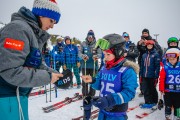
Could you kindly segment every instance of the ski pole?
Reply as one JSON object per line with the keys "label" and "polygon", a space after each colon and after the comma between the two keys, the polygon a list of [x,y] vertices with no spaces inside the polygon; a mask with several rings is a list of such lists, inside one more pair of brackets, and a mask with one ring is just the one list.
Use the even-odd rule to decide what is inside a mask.
{"label": "ski pole", "polygon": [[[87,85],[86,87],[87,83],[85,83],[85,96],[87,96],[87,94],[86,93],[88,92]],[[85,77],[86,75],[86,60],[84,60],[85,64]]]}
{"label": "ski pole", "polygon": [[[46,95],[46,104],[48,102],[47,99],[47,92],[45,93]],[[46,84],[45,86],[45,91],[47,91]]]}
{"label": "ski pole", "polygon": [[94,63],[93,72],[93,77],[95,77],[95,65],[96,61],[94,59]]}
{"label": "ski pole", "polygon": [[[54,61],[54,69],[55,71],[57,66],[56,65],[56,59],[55,54],[53,55]],[[57,98],[57,87],[55,85],[55,98]],[[57,57],[58,57],[58,56],[57,55]],[[59,71],[58,70],[58,72],[59,72]]]}

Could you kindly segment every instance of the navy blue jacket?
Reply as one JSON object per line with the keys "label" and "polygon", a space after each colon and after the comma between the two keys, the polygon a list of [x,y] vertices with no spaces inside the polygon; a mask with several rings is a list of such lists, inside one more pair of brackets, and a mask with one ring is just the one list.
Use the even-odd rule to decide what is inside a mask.
{"label": "navy blue jacket", "polygon": [[159,77],[160,67],[160,57],[158,53],[157,53],[155,49],[151,50],[153,51],[147,51],[147,52],[143,54],[141,61],[140,74],[141,77],[144,78],[157,78]]}

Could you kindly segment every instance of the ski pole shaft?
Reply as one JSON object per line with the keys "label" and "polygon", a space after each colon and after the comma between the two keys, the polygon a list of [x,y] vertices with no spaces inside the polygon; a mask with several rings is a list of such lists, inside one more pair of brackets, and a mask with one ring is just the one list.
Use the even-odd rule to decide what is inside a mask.
{"label": "ski pole shaft", "polygon": [[94,59],[94,63],[93,72],[93,77],[95,77],[95,63],[96,61]]}
{"label": "ski pole shaft", "polygon": [[[46,93],[46,104],[47,102],[47,92]],[[47,91],[46,85],[45,86],[45,91]]]}
{"label": "ski pole shaft", "polygon": [[51,82],[50,84],[50,103],[51,101]]}

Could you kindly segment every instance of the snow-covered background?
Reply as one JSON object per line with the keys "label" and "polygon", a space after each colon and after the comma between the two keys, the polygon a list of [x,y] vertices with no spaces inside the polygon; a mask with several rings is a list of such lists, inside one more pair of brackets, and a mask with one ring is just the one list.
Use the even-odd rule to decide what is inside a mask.
{"label": "snow-covered background", "polygon": [[[63,100],[67,97],[73,97],[74,94],[78,92],[81,93],[81,89],[77,89],[75,86],[74,88],[66,90],[64,90],[58,89],[58,96],[59,97],[55,98],[55,91],[53,91],[51,92],[52,96],[51,102],[49,102],[50,98],[50,95],[48,91],[48,101],[46,104],[46,96],[45,94],[37,96],[30,97],[29,100],[29,116],[30,120],[73,120],[71,119],[79,116],[83,114],[83,110],[81,108],[82,104],[82,100],[75,102],[73,102],[61,108],[49,113],[44,113],[42,109],[42,107],[45,107],[54,103],[56,103]],[[141,120],[163,120],[165,119],[164,114],[164,109],[160,110],[158,110],[146,117]],[[148,109],[146,109],[136,108],[136,109],[127,113],[128,115],[128,120],[137,120],[139,119],[135,117],[136,114],[148,111]],[[136,97],[130,102],[129,103],[129,107],[137,106],[140,103],[144,101],[144,98],[142,97],[138,97],[139,92],[139,88],[138,87]],[[33,91],[37,91],[41,89],[39,88]],[[95,110],[98,108],[93,107],[93,110]],[[95,94],[98,95],[98,92]],[[44,89],[45,88],[41,88],[42,89]],[[75,81],[74,79],[73,81]]]}

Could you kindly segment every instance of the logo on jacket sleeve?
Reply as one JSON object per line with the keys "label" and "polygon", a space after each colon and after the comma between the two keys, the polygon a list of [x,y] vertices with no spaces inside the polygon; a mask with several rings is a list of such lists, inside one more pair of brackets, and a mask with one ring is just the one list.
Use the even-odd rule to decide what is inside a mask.
{"label": "logo on jacket sleeve", "polygon": [[16,50],[18,50],[22,51],[24,48],[24,42],[20,40],[16,40],[11,38],[7,38],[5,39],[4,48]]}

